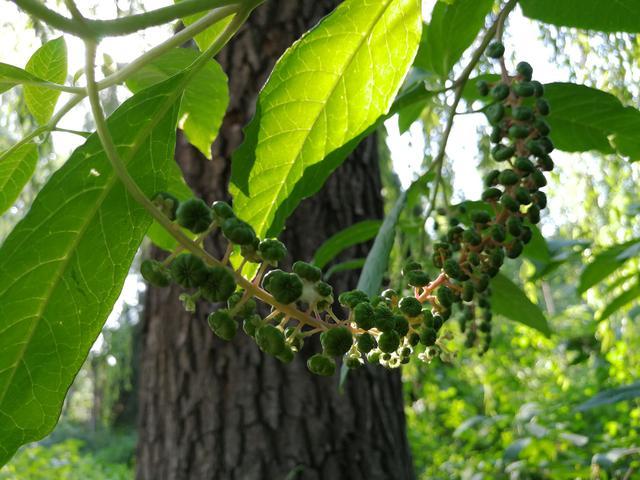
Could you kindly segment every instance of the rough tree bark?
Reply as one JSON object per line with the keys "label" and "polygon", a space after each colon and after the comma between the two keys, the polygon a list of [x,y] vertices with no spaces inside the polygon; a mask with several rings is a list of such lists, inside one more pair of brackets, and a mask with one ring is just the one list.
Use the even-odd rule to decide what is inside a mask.
{"label": "rough tree bark", "polygon": [[[322,378],[309,374],[304,364],[314,348],[304,349],[290,366],[262,354],[253,341],[241,333],[230,344],[217,340],[206,325],[205,317],[211,307],[201,304],[196,315],[184,313],[178,301],[178,290],[149,290],[142,334],[140,382],[139,442],[137,460],[137,477],[144,480],[185,479],[222,479],[261,480],[310,479],[339,480],[410,479],[414,477],[406,435],[400,374],[369,367],[350,374],[344,394],[337,393],[337,378]],[[337,0],[271,0],[254,12],[249,24],[219,58],[231,80],[231,106],[214,148],[214,161],[208,162],[181,138],[176,155],[192,188],[208,201],[227,197],[230,152],[242,141],[241,127],[250,119],[256,95],[277,58],[297,37],[337,5]],[[364,142],[315,197],[304,201],[289,221],[283,237],[293,258],[309,260],[318,246],[332,234],[360,220],[383,216],[375,138]],[[339,291],[354,287],[356,275],[347,274],[337,277],[333,287]],[[219,254],[224,245],[214,237],[206,247]],[[364,249],[353,249],[349,254],[365,255]]]}

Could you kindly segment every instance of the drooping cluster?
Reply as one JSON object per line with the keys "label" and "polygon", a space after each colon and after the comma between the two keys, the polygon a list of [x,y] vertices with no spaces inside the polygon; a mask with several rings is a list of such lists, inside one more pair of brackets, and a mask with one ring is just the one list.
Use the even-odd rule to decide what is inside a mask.
{"label": "drooping cluster", "polygon": [[[152,201],[168,218],[197,235],[196,244],[218,229],[229,242],[227,252],[222,260],[213,259],[204,252],[185,253],[181,247],[163,261],[145,260],[140,271],[147,281],[162,288],[176,283],[187,291],[180,296],[187,310],[194,311],[197,299],[223,305],[208,316],[208,323],[215,335],[230,341],[240,328],[253,339],[261,350],[286,363],[291,361],[309,336],[319,333],[322,352],[310,357],[306,365],[314,374],[331,375],[336,371],[336,358],[342,357],[346,367],[356,368],[367,362],[393,368],[408,362],[414,351],[424,362],[439,357],[447,361],[453,356],[443,342],[453,337],[442,328],[457,307],[461,312],[461,330],[466,333],[466,347],[472,347],[482,338],[481,351],[487,351],[491,338],[490,283],[506,259],[518,257],[532,237],[531,225],[540,222],[540,210],[546,207],[546,195],[539,190],[547,183],[543,172],[553,169],[553,162],[549,156],[554,147],[548,137],[549,127],[544,118],[549,112],[542,84],[532,80],[532,66],[522,61],[512,76],[503,71],[501,80],[493,84],[477,82],[481,95],[492,99],[485,112],[491,126],[492,157],[504,166],[486,175],[482,202],[461,205],[447,212],[449,228],[433,245],[432,261],[439,273],[432,278],[417,262],[408,261],[402,272],[404,283],[396,290],[388,289],[373,298],[358,290],[344,292],[336,298],[347,314],[341,319],[333,311],[334,293],[317,266],[301,261],[295,262],[290,272],[277,268],[287,254],[286,246],[276,239],[259,239],[251,226],[237,217],[227,202],[216,202],[211,206],[196,198],[181,202],[168,193],[158,193]],[[491,58],[500,58],[505,50],[501,44],[493,42],[486,51]],[[243,279],[241,272],[247,263],[256,264],[254,278]],[[242,263],[234,269],[229,260],[233,250],[239,253]],[[257,299],[268,305],[270,312],[259,313]]]}

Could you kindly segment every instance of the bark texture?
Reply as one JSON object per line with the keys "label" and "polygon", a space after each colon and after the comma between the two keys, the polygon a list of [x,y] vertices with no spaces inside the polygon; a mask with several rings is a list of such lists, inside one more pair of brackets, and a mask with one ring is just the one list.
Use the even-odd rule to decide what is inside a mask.
{"label": "bark texture", "polygon": [[[209,330],[205,319],[212,306],[200,305],[196,315],[183,313],[176,289],[151,289],[147,295],[142,336],[139,405],[139,442],[137,458],[137,477],[146,480],[185,479],[308,480],[410,479],[414,477],[406,434],[400,374],[377,368],[366,368],[350,374],[344,393],[337,392],[338,378],[321,378],[308,373],[305,363],[318,344],[310,343],[289,366],[262,354],[251,339],[240,333],[232,343],[219,342]],[[208,162],[181,138],[175,155],[193,189],[209,201],[228,197],[229,155],[242,139],[242,128],[251,116],[255,98],[277,58],[298,36],[336,6],[336,0],[271,0],[257,10],[246,27],[219,58],[231,80],[231,106],[217,142],[213,147],[214,161]],[[383,216],[375,138],[365,140],[316,196],[303,202],[289,222],[282,237],[294,259],[310,259],[317,247],[332,234],[356,222]],[[344,274],[331,281],[338,292],[354,287],[358,275]],[[219,238],[211,238],[207,247],[218,254],[224,247]],[[365,248],[355,248],[346,255],[365,256]]]}

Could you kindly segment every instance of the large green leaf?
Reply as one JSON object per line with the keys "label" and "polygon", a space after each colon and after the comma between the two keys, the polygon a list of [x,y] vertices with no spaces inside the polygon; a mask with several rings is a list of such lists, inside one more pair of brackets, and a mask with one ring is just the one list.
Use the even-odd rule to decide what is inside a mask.
{"label": "large green leaf", "polygon": [[[32,56],[25,67],[26,71],[41,79],[55,83],[61,84],[65,82],[67,74],[67,49],[63,36],[43,44]],[[53,114],[60,92],[44,87],[29,85],[25,85],[24,90],[25,101],[29,110],[39,124],[43,125],[47,123]]]}
{"label": "large green leaf", "polygon": [[577,411],[584,411],[594,408],[640,397],[640,381],[632,384],[601,391],[597,394],[577,407]]}
{"label": "large green leaf", "polygon": [[619,257],[631,247],[640,243],[640,237],[621,244],[611,246],[594,257],[594,260],[585,267],[580,276],[577,292],[581,294],[611,274],[623,265],[629,257],[627,256]]}
{"label": "large green leaf", "polygon": [[525,16],[551,24],[608,32],[640,32],[640,3],[636,0],[618,0],[607,2],[600,0],[519,0]]}
{"label": "large green leaf", "polygon": [[493,6],[493,0],[458,0],[453,2],[438,1],[434,7],[430,23],[424,28],[419,50],[414,63],[417,67],[434,72],[443,77],[447,77],[455,63],[459,60],[463,53],[473,42],[484,25],[484,19]]}
{"label": "large green leaf", "polygon": [[378,220],[365,220],[350,226],[337,233],[328,239],[319,247],[315,253],[313,262],[320,268],[322,268],[344,250],[352,246],[374,238],[379,230],[382,222]]}
{"label": "large green leaf", "polygon": [[[14,229],[0,249],[0,414],[0,465],[6,462],[20,445],[40,438],[50,432],[56,422],[66,393],[120,292],[134,255],[151,222],[151,217],[128,195],[112,169],[97,137],[94,133],[51,178],[38,195],[26,216]],[[150,196],[166,187],[167,180],[165,171],[173,158],[180,89],[184,83],[180,76],[139,93],[124,103],[107,121],[115,143],[130,173],[146,194]]]}
{"label": "large green leaf", "polygon": [[544,315],[539,307],[530,301],[521,288],[506,277],[500,273],[492,279],[491,286],[491,303],[493,311],[512,320],[535,329],[539,331],[548,337],[551,333],[551,330]]}
{"label": "large green leaf", "polygon": [[259,97],[254,118],[246,129],[244,142],[234,155],[232,167],[232,192],[234,196],[234,207],[239,217],[251,223],[260,236],[275,236],[282,228],[284,221],[302,199],[318,191],[325,180],[370,129],[390,108],[411,64],[418,45],[421,27],[420,0],[347,0],[290,48],[278,62]]}
{"label": "large green leaf", "polygon": [[608,93],[590,87],[568,83],[553,83],[545,85],[545,95],[551,106],[551,115],[547,118],[551,128],[551,136],[557,148],[570,152],[581,152],[593,150],[605,153],[617,152],[634,160],[640,159],[640,111],[634,108],[623,106],[618,98]]}
{"label": "large green leaf", "polygon": [[624,291],[612,300],[600,313],[597,318],[597,322],[602,322],[626,305],[640,297],[640,282],[637,282],[628,289]]}
{"label": "large green leaf", "polygon": [[32,143],[28,143],[10,151],[6,154],[0,155],[0,215],[13,204],[13,203],[33,174],[38,158],[38,153],[36,145]]}
{"label": "large green leaf", "polygon": [[381,227],[374,241],[372,248],[366,258],[358,283],[357,288],[372,296],[377,295],[381,287],[384,275],[386,273],[390,254],[395,239],[396,227],[400,215],[406,204],[407,197],[407,193],[403,192],[396,202],[392,210],[387,214]]}
{"label": "large green leaf", "polygon": [[[216,40],[219,35],[233,18],[233,16],[229,16],[217,22],[195,36],[194,39],[200,51],[204,51]],[[182,19],[183,23],[188,26],[205,16],[208,12],[205,11],[197,14],[191,15]],[[179,3],[185,0],[174,0],[174,3]]]}
{"label": "large green leaf", "polygon": [[[211,160],[211,145],[216,137],[227,107],[229,99],[229,94],[226,75],[216,61],[210,60],[199,72],[194,75],[185,89],[181,106],[179,127],[183,129],[190,143],[199,149],[207,158]],[[184,48],[178,48],[170,51],[146,65],[131,76],[127,81],[127,85],[132,91],[136,92],[167,79],[169,77],[187,68],[199,55],[196,50]]]}

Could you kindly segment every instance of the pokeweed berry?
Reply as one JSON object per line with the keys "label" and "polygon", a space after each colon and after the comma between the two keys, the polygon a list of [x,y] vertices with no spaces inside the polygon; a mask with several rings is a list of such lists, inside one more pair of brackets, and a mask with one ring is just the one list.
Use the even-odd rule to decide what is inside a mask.
{"label": "pokeweed berry", "polygon": [[506,234],[505,230],[503,226],[499,224],[495,224],[491,227],[490,232],[490,234],[493,240],[500,243],[504,241],[506,238]]}
{"label": "pokeweed berry", "polygon": [[512,89],[515,94],[520,97],[532,97],[535,93],[535,89],[534,85],[530,82],[526,81],[526,82],[515,83],[512,85]]}
{"label": "pokeweed berry", "polygon": [[366,302],[362,302],[357,305],[353,308],[353,318],[355,322],[358,327],[364,330],[368,330],[374,327],[375,323],[375,313],[373,308],[370,303]]}
{"label": "pokeweed berry", "polygon": [[190,253],[185,254],[181,254],[173,260],[170,267],[171,275],[176,282],[181,286],[185,288],[190,288],[199,287],[204,281],[208,272],[208,268],[200,258]]}
{"label": "pokeweed berry", "polygon": [[507,219],[506,224],[507,229],[509,233],[515,237],[519,236],[521,232],[522,223],[520,219],[518,217],[512,216]]}
{"label": "pokeweed berry", "polygon": [[540,222],[540,210],[537,206],[533,205],[531,205],[527,211],[527,216],[529,220],[532,224],[536,224]]}
{"label": "pokeweed berry", "polygon": [[258,252],[261,258],[266,262],[272,265],[276,265],[283,260],[287,253],[287,249],[283,243],[276,239],[263,239],[259,244],[258,248]]}
{"label": "pokeweed berry", "polygon": [[470,281],[466,281],[463,285],[462,295],[461,296],[463,301],[468,302],[472,301],[473,298],[475,293],[475,289],[473,283]]}
{"label": "pokeweed berry", "polygon": [[533,69],[529,63],[522,61],[524,62],[519,62],[516,66],[516,70],[521,77],[528,82],[532,80]]}
{"label": "pokeweed berry", "polygon": [[150,284],[159,287],[166,287],[170,285],[172,279],[170,271],[160,262],[148,259],[142,262],[140,270],[142,277]]}
{"label": "pokeweed berry", "polygon": [[519,181],[519,177],[516,172],[510,169],[504,169],[500,174],[498,178],[499,183],[505,186],[509,186],[514,185]]}
{"label": "pokeweed berry", "polygon": [[212,302],[223,302],[228,300],[234,292],[236,287],[236,284],[232,274],[224,267],[215,266],[208,269],[204,279],[200,285],[200,291],[205,299]]}
{"label": "pokeweed berry", "polygon": [[222,224],[222,234],[231,242],[240,245],[251,245],[255,241],[256,235],[252,227],[247,223],[235,217],[229,217]]}
{"label": "pokeweed berry", "polygon": [[526,245],[527,244],[531,241],[533,234],[532,229],[527,226],[522,226],[522,231],[520,236],[520,240]]}
{"label": "pokeweed berry", "polygon": [[516,139],[526,138],[530,133],[530,129],[528,126],[524,125],[514,125],[509,128],[508,132],[510,137]]}
{"label": "pokeweed berry", "polygon": [[518,187],[515,191],[515,197],[518,202],[522,205],[527,205],[531,203],[531,196],[529,192],[526,188],[522,187]]}
{"label": "pokeweed berry", "polygon": [[409,322],[404,316],[400,315],[394,315],[394,331],[397,332],[400,337],[403,337],[407,335],[410,327]]}
{"label": "pokeweed berry", "polygon": [[500,189],[493,187],[491,187],[482,192],[482,197],[481,197],[483,201],[494,201],[498,199],[501,195],[502,193]]}
{"label": "pokeweed berry", "polygon": [[303,292],[303,284],[300,278],[294,273],[287,273],[277,269],[269,272],[263,280],[263,286],[279,303],[289,304],[298,300],[301,296]]}
{"label": "pokeweed berry", "polygon": [[355,369],[359,368],[363,366],[363,362],[360,357],[356,356],[348,356],[350,357],[346,357],[344,364],[347,368],[351,369]]}
{"label": "pokeweed berry", "polygon": [[213,332],[222,339],[228,341],[234,337],[237,331],[237,323],[231,316],[227,310],[220,309],[208,316],[208,323]]}
{"label": "pokeweed berry", "polygon": [[477,89],[480,95],[484,96],[488,95],[490,89],[488,84],[487,82],[483,80],[479,80],[476,84]]}
{"label": "pokeweed berry", "polygon": [[434,345],[437,339],[437,333],[435,329],[431,327],[420,327],[419,333],[420,343],[426,346],[430,346]]}
{"label": "pokeweed berry", "polygon": [[294,358],[294,353],[293,349],[289,346],[285,344],[285,347],[281,350],[279,354],[275,355],[275,359],[276,358],[283,363],[287,364],[292,362]]}
{"label": "pokeweed berry", "polygon": [[407,273],[406,278],[409,285],[416,288],[423,287],[428,285],[430,281],[428,274],[421,270],[419,271],[412,271]]}
{"label": "pokeweed berry", "polygon": [[540,135],[545,136],[549,134],[550,132],[550,128],[547,122],[541,118],[537,118],[534,123],[534,127],[538,132]]}
{"label": "pokeweed berry", "polygon": [[365,333],[358,335],[356,341],[358,350],[362,353],[366,354],[378,346],[374,336],[366,332]]}
{"label": "pokeweed berry", "polygon": [[399,301],[398,306],[402,313],[410,317],[416,317],[420,315],[422,311],[422,304],[414,297],[404,297]]}
{"label": "pokeweed berry", "polygon": [[462,278],[463,272],[461,268],[459,264],[456,260],[452,259],[447,259],[443,265],[443,269],[446,274],[453,279],[460,279],[461,276]]}
{"label": "pokeweed berry", "polygon": [[505,51],[505,47],[501,42],[497,41],[492,41],[487,47],[486,51],[486,55],[491,58],[497,59],[503,56]]}
{"label": "pokeweed berry", "polygon": [[500,101],[506,99],[509,95],[510,91],[509,86],[505,84],[500,83],[496,85],[491,89],[491,95],[495,100]]}
{"label": "pokeweed berry", "polygon": [[410,260],[404,265],[401,271],[402,276],[406,276],[409,272],[422,270],[422,266],[418,262]]}
{"label": "pokeweed berry", "polygon": [[510,159],[516,153],[515,147],[511,146],[507,146],[499,144],[492,148],[492,152],[493,158],[497,161],[505,161]]}
{"label": "pokeweed berry", "polygon": [[501,121],[504,116],[505,112],[504,106],[500,103],[495,103],[486,108],[485,114],[490,124],[495,126]]}
{"label": "pokeweed berry", "polygon": [[490,278],[489,275],[483,274],[475,278],[474,281],[475,290],[479,293],[482,293],[486,291],[488,287],[490,282]]}
{"label": "pokeweed berry", "polygon": [[539,97],[543,96],[544,94],[544,86],[538,81],[534,80],[530,82],[534,89],[534,96]]}
{"label": "pokeweed berry", "polygon": [[152,202],[164,215],[172,221],[176,220],[177,210],[180,203],[178,199],[173,195],[169,193],[165,192],[159,192],[153,197]]}
{"label": "pokeweed berry", "polygon": [[531,177],[533,180],[535,187],[540,188],[541,188],[547,185],[547,181],[543,173],[538,170],[536,170],[532,173]]}
{"label": "pokeweed berry", "polygon": [[192,198],[181,203],[176,212],[176,219],[178,224],[194,233],[201,233],[207,230],[213,221],[213,214],[211,210],[203,200],[196,198]]}
{"label": "pokeweed berry", "polygon": [[243,331],[251,337],[255,336],[258,328],[262,325],[262,319],[258,314],[254,314],[244,319],[243,324]]}
{"label": "pokeweed berry", "polygon": [[256,332],[255,336],[256,342],[260,349],[266,353],[276,357],[285,347],[285,340],[283,332],[274,326],[269,324],[267,324],[259,327]]}
{"label": "pokeweed berry", "polygon": [[341,305],[352,309],[360,303],[369,301],[369,297],[366,293],[359,290],[354,290],[345,292],[339,295],[338,300]]}
{"label": "pokeweed berry", "polygon": [[547,198],[545,193],[541,191],[536,192],[532,194],[533,201],[540,209],[544,209],[547,205]]}
{"label": "pokeweed berry", "polygon": [[491,132],[490,137],[490,141],[493,143],[500,143],[500,142],[503,137],[503,132],[501,127],[499,126],[494,126]]}
{"label": "pokeweed berry", "polygon": [[390,330],[382,333],[378,339],[378,346],[381,351],[385,353],[391,353],[397,350],[400,344],[400,336],[394,330]]}
{"label": "pokeweed berry", "polygon": [[544,155],[538,158],[538,162],[541,168],[546,171],[551,171],[555,167],[554,163],[552,159],[549,155]]}
{"label": "pokeweed berry", "polygon": [[314,286],[314,288],[317,294],[322,297],[326,298],[334,296],[333,295],[333,287],[327,283],[323,281],[318,281]]}
{"label": "pokeweed berry", "polygon": [[332,357],[320,354],[316,354],[308,359],[307,364],[309,371],[317,375],[324,376],[331,376],[335,373],[336,369],[336,364]]}
{"label": "pokeweed berry", "polygon": [[437,331],[439,331],[442,326],[443,326],[445,318],[444,317],[441,311],[441,314],[437,314],[433,316],[433,328]]}
{"label": "pokeweed berry", "polygon": [[497,185],[497,180],[500,173],[500,171],[498,170],[493,170],[484,176],[484,186],[487,188]]}
{"label": "pokeweed berry", "polygon": [[394,315],[391,309],[385,304],[378,304],[374,309],[375,327],[384,332],[393,330],[395,324],[395,320]]}
{"label": "pokeweed berry", "polygon": [[508,245],[507,246],[506,251],[506,255],[510,258],[517,258],[522,252],[524,246],[521,240],[517,239],[515,239]]}
{"label": "pokeweed berry", "polygon": [[213,203],[211,208],[213,212],[214,216],[218,221],[219,225],[225,220],[229,218],[235,217],[232,207],[227,203],[223,201],[217,201]]}
{"label": "pokeweed berry", "polygon": [[514,119],[521,121],[530,121],[533,117],[533,112],[531,108],[526,106],[517,106],[512,108],[512,112],[511,113]]}
{"label": "pokeweed berry", "polygon": [[350,330],[347,327],[341,326],[332,328],[324,332],[320,335],[320,339],[323,350],[324,353],[329,356],[339,356],[348,352],[353,344],[353,336]]}
{"label": "pokeweed berry", "polygon": [[437,289],[436,296],[440,305],[445,308],[449,308],[454,302],[454,296],[453,292],[447,286],[442,286]]}
{"label": "pokeweed berry", "polygon": [[316,282],[320,280],[322,276],[322,272],[320,268],[319,268],[314,265],[302,261],[298,261],[294,263],[292,268],[294,273],[298,275],[301,278],[310,282]]}
{"label": "pokeweed berry", "polygon": [[472,222],[481,224],[485,224],[491,221],[491,216],[488,212],[481,210],[480,211],[476,211],[471,214],[471,218]]}
{"label": "pokeweed berry", "polygon": [[536,101],[536,106],[537,112],[541,115],[545,116],[549,115],[550,111],[550,107],[548,102],[544,99],[539,97]]}
{"label": "pokeweed berry", "polygon": [[510,211],[515,212],[519,211],[520,206],[517,200],[512,197],[509,193],[504,193],[501,198],[500,201],[501,205],[506,209]]}
{"label": "pokeweed berry", "polygon": [[[256,312],[257,304],[254,298],[248,297],[244,301],[235,313],[238,317],[244,318],[248,317]],[[229,310],[234,310],[236,307],[244,297],[244,291],[237,291],[228,298],[227,303]]]}
{"label": "pokeweed berry", "polygon": [[518,157],[514,163],[514,167],[518,170],[524,172],[528,174],[532,172],[535,168],[534,164],[528,158],[524,157]]}
{"label": "pokeweed berry", "polygon": [[381,294],[382,298],[386,300],[389,304],[393,305],[397,303],[398,301],[398,294],[395,290],[391,289],[385,289]]}

